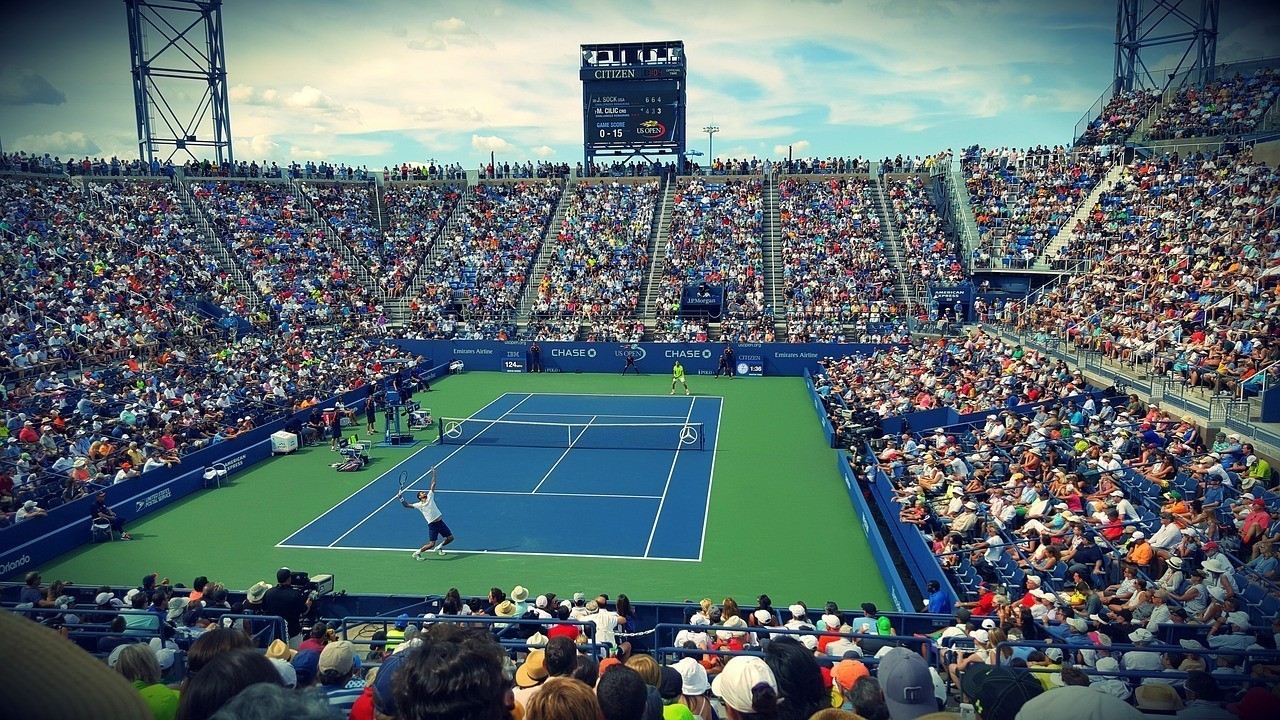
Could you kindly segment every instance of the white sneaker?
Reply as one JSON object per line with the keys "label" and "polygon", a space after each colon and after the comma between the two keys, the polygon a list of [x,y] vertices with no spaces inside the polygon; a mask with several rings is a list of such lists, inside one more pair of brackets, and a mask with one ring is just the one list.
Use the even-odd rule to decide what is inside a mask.
{"label": "white sneaker", "polygon": [[439,556],[442,556],[446,555],[446,552],[443,545],[442,545],[438,547],[436,551]]}
{"label": "white sneaker", "polygon": [[412,556],[415,560],[420,561],[424,560],[424,559],[421,554],[420,551],[413,551]]}
{"label": "white sneaker", "polygon": [[673,388],[669,394],[671,395],[674,395],[674,390]]}

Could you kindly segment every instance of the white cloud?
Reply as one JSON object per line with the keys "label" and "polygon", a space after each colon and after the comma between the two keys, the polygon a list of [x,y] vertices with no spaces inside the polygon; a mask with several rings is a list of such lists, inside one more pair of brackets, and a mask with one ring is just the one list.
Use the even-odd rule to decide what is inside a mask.
{"label": "white cloud", "polygon": [[490,136],[472,135],[471,140],[471,145],[473,149],[486,153],[490,152],[501,153],[507,153],[514,152],[518,149],[506,140],[497,136]]}
{"label": "white cloud", "polygon": [[789,151],[794,155],[798,156],[802,156],[809,150],[811,143],[807,140],[801,140],[786,144],[775,145],[773,151],[774,157],[786,157]]}
{"label": "white cloud", "polygon": [[294,146],[290,148],[290,155],[294,158],[308,160],[325,160],[329,156],[323,151],[311,149],[305,149]]}
{"label": "white cloud", "polygon": [[260,134],[251,137],[241,153],[243,158],[243,151],[247,150],[252,158],[269,158],[276,157],[281,146],[270,135]]}
{"label": "white cloud", "polygon": [[286,106],[297,109],[306,108],[327,110],[340,109],[342,105],[312,85],[305,85],[302,89],[291,95],[283,101]]}
{"label": "white cloud", "polygon": [[65,158],[70,155],[94,155],[101,152],[101,147],[84,133],[79,131],[57,131],[47,134],[36,134],[19,137],[14,142],[14,147],[34,152],[44,153]]}
{"label": "white cloud", "polygon": [[438,20],[431,23],[432,29],[438,32],[446,34],[457,34],[467,30],[467,26],[464,21],[456,17],[451,17],[445,20]]}
{"label": "white cloud", "polygon": [[547,158],[556,154],[556,150],[546,145],[543,145],[532,148],[530,151],[533,156],[540,158]]}

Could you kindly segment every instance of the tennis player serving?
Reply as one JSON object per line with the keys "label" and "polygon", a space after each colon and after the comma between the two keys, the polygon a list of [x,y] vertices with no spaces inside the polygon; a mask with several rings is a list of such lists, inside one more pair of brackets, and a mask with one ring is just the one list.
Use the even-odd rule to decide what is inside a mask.
{"label": "tennis player serving", "polygon": [[400,497],[403,507],[416,509],[420,511],[428,522],[429,532],[428,543],[411,554],[415,560],[424,560],[423,554],[434,548],[438,554],[442,556],[446,554],[444,548],[454,540],[453,534],[442,518],[442,514],[436,505],[435,493],[437,481],[436,470],[433,466],[428,472],[431,482],[428,491],[419,491],[417,495],[419,502],[409,504]]}
{"label": "tennis player serving", "polygon": [[689,397],[690,393],[687,383],[684,369],[678,358],[673,366],[672,375],[672,386],[670,394],[674,394],[677,382],[684,386],[685,395]]}

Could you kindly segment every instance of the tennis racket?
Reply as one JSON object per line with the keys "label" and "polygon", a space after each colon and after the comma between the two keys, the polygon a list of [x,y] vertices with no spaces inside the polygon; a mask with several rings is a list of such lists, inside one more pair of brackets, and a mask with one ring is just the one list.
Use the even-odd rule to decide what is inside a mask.
{"label": "tennis racket", "polygon": [[401,471],[398,476],[399,490],[399,496],[402,496],[409,484],[409,475],[407,471]]}

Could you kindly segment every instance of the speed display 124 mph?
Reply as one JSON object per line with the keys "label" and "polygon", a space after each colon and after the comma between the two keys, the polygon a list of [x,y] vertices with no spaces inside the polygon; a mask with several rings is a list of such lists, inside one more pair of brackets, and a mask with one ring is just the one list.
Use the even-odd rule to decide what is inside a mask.
{"label": "speed display 124 mph", "polygon": [[678,80],[666,81],[624,82],[597,82],[590,85],[588,96],[588,114],[587,141],[592,146],[671,142],[675,140],[677,114],[676,109],[679,95]]}

